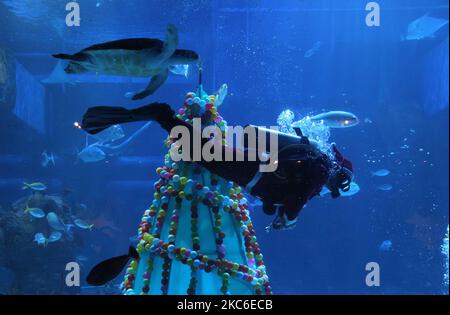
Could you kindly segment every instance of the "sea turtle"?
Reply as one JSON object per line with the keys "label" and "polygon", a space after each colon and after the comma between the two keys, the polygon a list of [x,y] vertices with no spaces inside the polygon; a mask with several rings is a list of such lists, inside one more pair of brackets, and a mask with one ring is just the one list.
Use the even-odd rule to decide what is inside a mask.
{"label": "sea turtle", "polygon": [[199,57],[196,52],[189,50],[177,49],[178,41],[178,33],[175,25],[169,24],[166,31],[166,38],[164,42],[158,39],[140,38],[134,38],[118,40],[95,45],[88,47],[73,55],[65,54],[60,54],[52,55],[56,58],[70,61],[64,72],[71,74],[89,72],[93,72],[100,74],[126,76],[145,77],[152,76],[150,82],[144,90],[132,97],[133,101],[144,98],[155,92],[165,81],[171,68],[177,65],[192,63],[198,61]]}

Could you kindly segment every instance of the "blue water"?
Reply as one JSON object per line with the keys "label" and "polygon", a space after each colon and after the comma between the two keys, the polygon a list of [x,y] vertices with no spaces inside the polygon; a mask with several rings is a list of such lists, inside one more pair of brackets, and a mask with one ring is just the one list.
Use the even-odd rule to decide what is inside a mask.
{"label": "blue water", "polygon": [[[85,75],[75,78],[80,82],[45,84],[40,81],[49,77],[57,63],[50,55],[61,52],[74,53],[92,44],[128,37],[164,38],[165,25],[174,22],[180,33],[179,47],[194,50],[202,56],[204,89],[211,95],[225,82],[228,86],[228,96],[219,110],[229,125],[276,125],[278,114],[289,108],[298,118],[330,110],[343,110],[356,114],[361,122],[352,128],[331,130],[331,138],[352,162],[360,191],[353,196],[334,200],[328,197],[314,198],[301,213],[295,230],[266,233],[263,228],[273,220],[256,207],[251,213],[274,294],[418,294],[449,294],[444,282],[445,263],[440,248],[448,225],[449,204],[448,193],[448,24],[439,29],[431,39],[403,40],[410,23],[426,14],[448,21],[448,0],[379,0],[381,26],[367,27],[364,0],[246,1],[192,0],[167,1],[131,0],[80,0],[81,24],[78,28],[65,26],[65,1],[41,1],[37,4],[20,6],[30,1],[15,0],[16,10],[0,0],[0,211],[0,281],[9,285],[0,287],[5,293],[70,293],[105,294],[114,292],[114,285],[121,282],[120,276],[110,287],[96,290],[86,286],[84,279],[89,269],[101,260],[125,253],[143,214],[153,198],[154,169],[163,163],[165,132],[154,123],[121,151],[94,163],[85,163],[76,156],[86,145],[85,133],[74,127],[88,107],[96,105],[119,105],[131,108],[154,101],[163,101],[180,108],[186,93],[196,89],[197,77],[194,65],[188,77],[171,75],[166,83],[153,95],[142,101],[132,101],[125,96],[146,86],[146,79]],[[47,231],[44,222],[28,222],[16,201],[30,195],[20,187],[24,181],[46,183],[48,194],[61,198],[74,215],[94,224],[94,230],[75,229],[73,238],[39,247],[33,241],[34,233]],[[81,264],[82,287],[68,287],[63,284],[66,262],[76,261],[77,256],[85,256]],[[366,266],[371,261],[380,265],[380,286],[366,286]],[[43,151],[54,153],[56,163],[45,168],[40,164]],[[144,124],[123,125],[125,140]],[[378,169],[389,169],[390,175],[383,177],[372,176]],[[55,200],[43,209],[51,212]]]}

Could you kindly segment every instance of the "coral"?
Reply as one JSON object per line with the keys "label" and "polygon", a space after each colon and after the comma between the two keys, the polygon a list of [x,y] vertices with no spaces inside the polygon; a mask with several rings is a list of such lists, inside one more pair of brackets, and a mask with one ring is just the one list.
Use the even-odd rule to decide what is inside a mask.
{"label": "coral", "polygon": [[9,270],[14,276],[12,282],[2,294],[61,294],[78,293],[79,289],[75,287],[71,288],[64,285],[61,279],[64,279],[66,271],[60,267],[73,260],[75,251],[81,242],[81,235],[76,233],[73,240],[66,236],[60,240],[47,247],[39,247],[33,240],[36,233],[51,234],[52,230],[46,219],[35,219],[23,211],[27,206],[40,208],[47,213],[51,211],[56,213],[67,222],[71,215],[70,207],[64,197],[46,194],[38,192],[34,192],[26,196],[22,197],[16,201],[0,215],[0,256],[0,267]]}
{"label": "coral", "polygon": [[[154,184],[155,192],[152,204],[145,212],[138,230],[139,242],[137,249],[140,255],[139,259],[130,261],[122,288],[123,294],[272,294],[261,252],[249,214],[247,201],[241,187],[232,182],[228,182],[195,164],[186,162],[173,162],[167,153],[164,166],[156,169],[159,179]],[[200,86],[197,93],[188,93],[184,103],[184,107],[179,110],[178,117],[190,123],[194,117],[201,117],[203,126],[214,124],[222,129],[222,141],[225,141],[226,123],[217,111],[215,104],[215,97],[206,95]],[[173,141],[169,137],[165,143],[169,149],[173,145]]]}

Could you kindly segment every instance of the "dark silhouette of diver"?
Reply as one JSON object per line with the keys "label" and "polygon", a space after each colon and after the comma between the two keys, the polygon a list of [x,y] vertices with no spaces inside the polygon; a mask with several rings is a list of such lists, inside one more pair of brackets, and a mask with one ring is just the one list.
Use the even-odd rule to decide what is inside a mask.
{"label": "dark silhouette of diver", "polygon": [[[332,159],[318,149],[317,145],[304,136],[299,128],[294,128],[298,136],[278,132],[278,150],[277,169],[273,172],[260,172],[260,165],[265,162],[258,158],[254,161],[249,161],[248,156],[250,151],[257,149],[244,143],[244,149],[240,150],[230,146],[222,145],[222,156],[228,150],[232,150],[235,157],[239,154],[245,156],[244,161],[233,160],[209,161],[202,160],[195,162],[215,174],[227,180],[232,181],[245,188],[248,193],[261,199],[263,203],[263,211],[269,215],[277,214],[276,218],[267,229],[285,230],[295,227],[298,214],[304,206],[310,199],[319,194],[324,185],[330,190],[333,198],[340,197],[340,191],[348,191],[353,177],[352,163],[348,160],[333,146],[334,159]],[[95,134],[115,124],[140,121],[156,121],[170,134],[173,127],[184,126],[189,129],[191,138],[201,131],[195,131],[192,125],[178,118],[168,104],[162,103],[153,103],[142,107],[130,110],[120,107],[99,106],[90,108],[84,115],[81,127],[90,134]],[[210,139],[202,138],[202,145]],[[259,127],[249,125],[253,128],[260,129]],[[192,158],[192,144],[190,153]]]}

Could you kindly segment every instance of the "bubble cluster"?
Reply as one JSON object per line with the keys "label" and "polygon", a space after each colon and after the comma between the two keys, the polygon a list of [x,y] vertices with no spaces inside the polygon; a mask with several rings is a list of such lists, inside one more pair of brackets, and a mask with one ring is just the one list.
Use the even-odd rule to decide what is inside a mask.
{"label": "bubble cluster", "polygon": [[306,116],[297,121],[294,121],[295,117],[294,113],[290,110],[283,110],[280,114],[277,120],[281,132],[292,134],[296,134],[293,128],[298,127],[300,128],[304,136],[308,137],[308,139],[313,140],[318,144],[318,148],[324,153],[332,159],[335,159],[334,155],[332,151],[332,145],[329,141],[331,135],[329,126],[328,127],[320,121],[312,121],[309,116]]}

